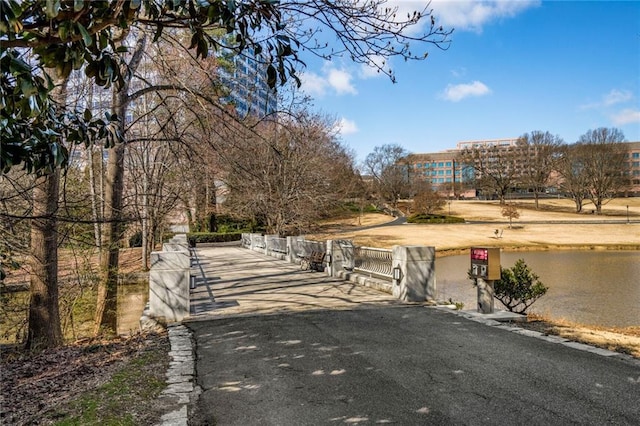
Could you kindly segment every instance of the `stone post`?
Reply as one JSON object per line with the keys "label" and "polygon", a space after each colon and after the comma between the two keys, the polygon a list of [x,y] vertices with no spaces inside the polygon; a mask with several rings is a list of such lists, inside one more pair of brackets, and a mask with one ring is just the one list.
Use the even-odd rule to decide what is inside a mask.
{"label": "stone post", "polygon": [[260,234],[252,233],[248,235],[250,235],[250,242],[251,240],[250,246],[250,250],[254,251],[256,248],[256,242],[257,236],[261,235]]}
{"label": "stone post", "polygon": [[477,311],[483,314],[489,314],[494,312],[494,295],[493,280],[486,280],[479,278],[477,280],[477,298],[478,302]]}
{"label": "stone post", "polygon": [[264,254],[271,256],[272,254],[272,246],[273,244],[272,239],[277,236],[273,235],[265,235],[264,238],[265,243]]}
{"label": "stone post", "polygon": [[416,302],[435,301],[436,293],[435,252],[435,247],[423,246],[394,246],[392,250],[393,282],[393,295],[400,300],[407,302]]}
{"label": "stone post", "polygon": [[330,256],[331,262],[328,268],[328,275],[336,277],[344,270],[350,260],[352,266],[353,256],[353,245],[351,240],[327,240],[327,252]]}
{"label": "stone post", "polygon": [[353,243],[353,241],[349,240],[338,240],[338,244],[342,254],[342,268],[349,271],[353,271],[355,264],[355,249]]}
{"label": "stone post", "polygon": [[154,318],[162,319],[167,322],[173,322],[180,321],[190,314],[190,260],[189,251],[151,252],[151,268],[149,276],[149,315]]}
{"label": "stone post", "polygon": [[294,242],[293,242],[296,237],[288,236],[286,238],[286,249],[285,260],[291,263],[294,263],[295,256],[294,249]]}
{"label": "stone post", "polygon": [[326,256],[325,258],[327,262],[327,266],[326,271],[328,276],[336,276],[336,262],[341,262],[341,256],[339,256],[337,252],[338,250],[334,249],[334,240],[326,240]]}

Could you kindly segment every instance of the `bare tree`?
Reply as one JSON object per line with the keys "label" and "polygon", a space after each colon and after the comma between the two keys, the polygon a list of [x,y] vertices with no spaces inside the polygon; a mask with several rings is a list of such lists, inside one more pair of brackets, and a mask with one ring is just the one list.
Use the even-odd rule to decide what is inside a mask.
{"label": "bare tree", "polygon": [[562,147],[561,155],[556,165],[556,169],[560,176],[559,184],[562,192],[570,196],[574,200],[576,213],[580,213],[583,207],[583,203],[588,191],[588,179],[587,168],[584,145],[574,144]]}
{"label": "bare tree", "polygon": [[[10,69],[21,69],[18,78],[3,69],[2,102],[10,118],[1,129],[0,169],[4,172],[21,163],[30,171],[40,172],[39,187],[34,193],[34,209],[42,223],[35,224],[46,233],[34,232],[34,241],[52,249],[34,252],[34,276],[48,277],[43,283],[53,291],[57,284],[55,276],[56,252],[53,244],[56,225],[53,198],[58,196],[53,170],[66,161],[68,150],[54,138],[23,137],[25,130],[35,126],[44,134],[55,127],[47,124],[49,85],[34,77],[42,67],[56,67],[62,79],[85,64],[87,74],[97,85],[124,89],[125,94],[114,95],[114,109],[122,117],[126,117],[126,106],[136,98],[126,94],[137,53],[135,45],[127,67],[123,67],[119,58],[119,27],[126,33],[133,24],[149,25],[157,42],[167,28],[189,28],[196,58],[204,58],[214,51],[226,50],[239,54],[250,48],[266,55],[266,80],[273,87],[290,79],[297,80],[295,68],[303,63],[298,56],[298,50],[310,51],[325,58],[343,54],[354,61],[369,65],[395,79],[393,72],[385,61],[392,57],[420,60],[427,58],[422,48],[426,45],[447,48],[450,31],[442,29],[428,9],[404,15],[397,7],[387,7],[384,0],[361,2],[195,2],[184,0],[129,2],[111,0],[102,2],[13,2],[6,21],[1,57],[12,64]],[[97,327],[114,328],[115,283],[121,234],[123,173],[123,144],[110,146],[105,195],[104,234],[99,236],[106,247],[102,261],[106,279],[99,290],[99,301],[96,316]],[[33,51],[37,64],[34,71],[16,59],[21,48]],[[336,35],[340,43],[335,49],[320,41],[318,25]],[[223,39],[212,35],[212,30],[222,30],[235,36]],[[48,332],[43,322],[33,319],[39,333]],[[14,88],[20,95],[20,102],[13,102],[14,94]],[[27,104],[38,107],[29,109],[14,106]],[[65,130],[75,132],[74,126],[66,124]],[[60,322],[55,314],[49,321]],[[57,303],[52,296],[46,303]],[[43,345],[56,345],[53,340]]]}
{"label": "bare tree", "polygon": [[392,207],[395,209],[400,198],[408,196],[411,190],[412,180],[412,173],[411,166],[407,158],[409,154],[404,148],[396,144],[386,144],[388,145],[376,146],[373,151],[366,157],[363,165],[364,173],[371,177],[373,185],[373,191],[378,194],[382,201],[391,203]]}
{"label": "bare tree", "polygon": [[[104,275],[98,287],[98,294],[96,312],[95,334],[102,332],[115,333],[117,329],[117,287],[119,260],[119,251],[123,229],[123,224],[124,165],[125,143],[118,143],[109,148],[106,175],[105,198],[105,227],[102,234],[104,249],[101,254],[101,268]],[[125,135],[125,119],[131,100],[129,89],[132,77],[140,63],[145,49],[147,36],[144,32],[138,32],[134,42],[134,48],[126,65],[129,72],[123,73],[126,77],[123,82],[121,90],[113,92],[112,105],[112,112],[121,118],[119,123],[121,134]],[[120,44],[124,45],[124,37]]]}
{"label": "bare tree", "polygon": [[509,228],[512,228],[512,223],[513,219],[516,219],[520,217],[520,214],[517,207],[514,203],[510,203],[503,205],[503,206],[501,210],[501,215],[509,219]]}
{"label": "bare tree", "polygon": [[497,195],[501,204],[505,204],[505,198],[509,191],[517,185],[519,176],[518,172],[517,157],[514,147],[510,146],[495,146],[489,146],[477,147],[464,150],[461,155],[461,160],[464,168],[472,168],[474,172],[474,178],[478,187],[487,195]]}
{"label": "bare tree", "polygon": [[432,189],[431,184],[422,180],[419,182],[414,183],[414,188],[415,194],[413,198],[413,208],[416,213],[422,213],[431,214],[443,208],[446,203],[445,198]]}
{"label": "bare tree", "polygon": [[601,214],[603,204],[614,197],[625,189],[628,182],[626,155],[626,150],[621,143],[625,141],[624,135],[618,128],[599,128],[594,130],[590,130],[579,138],[578,144],[584,152],[584,162],[587,184],[587,196],[594,204],[596,214]]}
{"label": "bare tree", "polygon": [[521,184],[525,188],[533,192],[535,201],[535,208],[539,209],[539,196],[547,189],[552,172],[556,169],[556,164],[558,160],[559,149],[563,142],[561,138],[552,135],[548,132],[536,131],[530,133],[526,133],[519,138],[517,142],[517,159],[519,166],[519,176]]}
{"label": "bare tree", "polygon": [[257,129],[269,144],[240,134],[233,140],[231,146],[221,154],[221,164],[225,164],[224,180],[230,190],[225,205],[241,216],[263,220],[269,231],[281,235],[307,230],[321,217],[345,199],[355,175],[351,155],[338,141],[333,134],[334,124],[323,117],[304,112],[296,114],[295,119],[262,124]]}

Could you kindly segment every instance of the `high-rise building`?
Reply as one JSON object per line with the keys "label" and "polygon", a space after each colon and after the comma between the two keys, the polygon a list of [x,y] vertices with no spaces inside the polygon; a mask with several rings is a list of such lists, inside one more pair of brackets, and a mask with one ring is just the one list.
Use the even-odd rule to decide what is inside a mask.
{"label": "high-rise building", "polygon": [[230,95],[224,100],[233,103],[239,116],[244,117],[249,115],[261,118],[276,113],[277,109],[277,98],[275,89],[271,89],[267,83],[267,64],[262,55],[256,54],[253,49],[248,48],[241,54],[232,56],[233,64],[230,71],[221,70],[222,80],[230,90]]}

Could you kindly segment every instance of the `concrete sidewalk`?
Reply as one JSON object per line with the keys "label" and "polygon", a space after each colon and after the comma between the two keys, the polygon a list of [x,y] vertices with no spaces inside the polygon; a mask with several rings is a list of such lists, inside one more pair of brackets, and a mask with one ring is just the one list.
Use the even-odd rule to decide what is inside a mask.
{"label": "concrete sidewalk", "polygon": [[197,248],[196,273],[196,288],[191,291],[191,320],[207,319],[224,316],[267,314],[329,309],[353,309],[358,307],[396,305],[402,304],[390,295],[335,278],[329,277],[324,272],[301,271],[299,266],[236,246]]}

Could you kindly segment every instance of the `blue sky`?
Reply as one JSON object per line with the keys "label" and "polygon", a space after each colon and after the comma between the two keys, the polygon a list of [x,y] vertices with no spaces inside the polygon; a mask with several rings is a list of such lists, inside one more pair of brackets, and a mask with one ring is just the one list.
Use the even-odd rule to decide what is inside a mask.
{"label": "blue sky", "polygon": [[[430,4],[439,23],[454,30],[450,47],[446,52],[430,46],[428,60],[413,62],[394,60],[391,64],[398,80],[395,85],[384,75],[372,76],[359,65],[340,57],[326,63],[309,58],[303,76],[303,91],[313,98],[314,109],[341,121],[341,139],[355,152],[360,163],[375,146],[395,143],[414,153],[433,152],[454,148],[457,142],[467,140],[516,137],[535,130],[549,131],[571,144],[588,130],[600,127],[618,127],[629,141],[640,141],[640,2],[576,1],[434,1]],[[425,2],[391,0],[390,4],[403,8],[420,9]]]}

